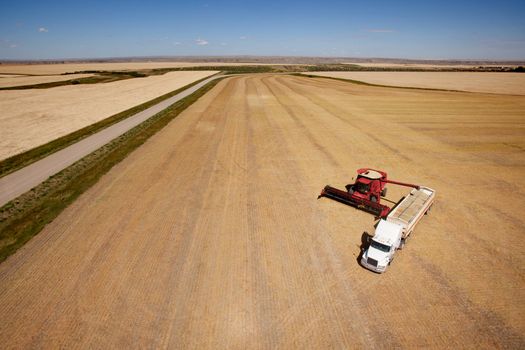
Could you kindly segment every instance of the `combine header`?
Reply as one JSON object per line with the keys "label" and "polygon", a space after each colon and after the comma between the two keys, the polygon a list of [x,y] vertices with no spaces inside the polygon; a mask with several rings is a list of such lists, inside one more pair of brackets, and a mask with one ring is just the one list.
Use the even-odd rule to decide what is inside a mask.
{"label": "combine header", "polygon": [[365,211],[373,214],[377,217],[386,217],[390,211],[390,207],[362,198],[356,197],[349,193],[327,185],[323,189],[318,197],[326,197],[354,207]]}
{"label": "combine header", "polygon": [[318,197],[327,197],[373,214],[377,217],[385,217],[389,214],[390,210],[388,206],[380,204],[380,199],[385,196],[387,191],[386,184],[388,183],[420,189],[418,185],[410,184],[387,179],[387,173],[385,172],[368,168],[357,169],[357,176],[355,183],[346,185],[346,192],[330,186],[325,186]]}

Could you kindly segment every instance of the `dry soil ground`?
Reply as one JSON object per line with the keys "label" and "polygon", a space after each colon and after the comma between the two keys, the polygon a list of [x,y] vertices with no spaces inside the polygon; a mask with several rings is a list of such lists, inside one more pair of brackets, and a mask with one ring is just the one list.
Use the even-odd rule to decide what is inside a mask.
{"label": "dry soil ground", "polygon": [[502,73],[480,72],[320,72],[307,74],[355,80],[381,85],[411,87],[440,89],[490,93],[506,94],[525,95],[525,74],[521,73]]}
{"label": "dry soil ground", "polygon": [[45,89],[11,90],[0,91],[0,160],[43,144],[130,108],[180,88],[217,72],[213,71],[182,71],[167,73],[163,75],[129,79],[102,84],[71,85]]}
{"label": "dry soil ground", "polygon": [[[379,348],[410,347],[461,348],[524,347],[525,317],[525,249],[523,208],[525,204],[525,99],[514,96],[426,91],[371,87],[324,79],[259,75],[227,78],[114,169],[23,248],[0,265],[0,342],[4,347],[165,348]],[[358,266],[362,231],[373,231],[374,219],[368,214],[316,195],[326,183],[341,187],[351,180],[356,168],[365,166],[385,169],[395,179],[423,184],[437,189],[437,201],[430,216],[424,218],[411,239],[386,273],[379,276]],[[391,185],[388,200],[397,201],[407,190]]]}
{"label": "dry soil ground", "polygon": [[53,82],[63,81],[75,79],[88,77],[94,74],[71,74],[69,75],[61,75],[39,76],[34,76],[0,75],[0,88],[20,86],[46,83]]}

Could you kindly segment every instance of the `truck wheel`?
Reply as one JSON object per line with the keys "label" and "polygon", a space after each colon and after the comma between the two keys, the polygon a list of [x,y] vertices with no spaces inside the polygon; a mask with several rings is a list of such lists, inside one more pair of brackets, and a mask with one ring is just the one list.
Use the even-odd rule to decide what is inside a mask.
{"label": "truck wheel", "polygon": [[377,202],[377,198],[375,196],[371,196],[370,200],[372,201],[370,202],[376,203]]}
{"label": "truck wheel", "polygon": [[402,239],[400,243],[399,250],[402,250],[404,247],[406,242],[405,239]]}
{"label": "truck wheel", "polygon": [[425,213],[425,215],[428,215],[431,210],[432,206],[430,206]]}
{"label": "truck wheel", "polygon": [[387,192],[387,188],[384,188],[381,192],[381,196],[384,197],[386,196]]}

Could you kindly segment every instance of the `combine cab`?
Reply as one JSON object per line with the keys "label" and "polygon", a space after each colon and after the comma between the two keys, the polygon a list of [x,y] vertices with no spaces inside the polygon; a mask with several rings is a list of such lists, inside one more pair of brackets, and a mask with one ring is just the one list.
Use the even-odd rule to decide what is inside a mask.
{"label": "combine cab", "polygon": [[386,196],[386,189],[385,187],[387,179],[387,174],[384,172],[367,168],[357,170],[358,175],[354,184],[349,184],[345,186],[349,194],[357,198],[365,199],[374,202],[380,203],[380,198]]}

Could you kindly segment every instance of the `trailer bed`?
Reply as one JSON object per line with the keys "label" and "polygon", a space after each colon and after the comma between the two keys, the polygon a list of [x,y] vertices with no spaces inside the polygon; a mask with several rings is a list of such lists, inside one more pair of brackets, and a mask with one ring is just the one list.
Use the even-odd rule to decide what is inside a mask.
{"label": "trailer bed", "polygon": [[388,215],[387,220],[401,225],[405,227],[405,234],[409,235],[412,229],[417,222],[428,210],[434,201],[435,191],[426,187],[420,187],[422,188],[412,190],[409,195],[402,200]]}

